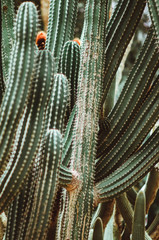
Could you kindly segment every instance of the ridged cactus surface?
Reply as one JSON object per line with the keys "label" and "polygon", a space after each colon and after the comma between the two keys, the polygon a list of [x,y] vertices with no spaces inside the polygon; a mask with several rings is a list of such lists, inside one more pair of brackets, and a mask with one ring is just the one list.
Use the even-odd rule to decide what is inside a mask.
{"label": "ridged cactus surface", "polygon": [[[43,47],[36,47],[39,28],[37,8],[31,1],[22,3],[15,14],[15,0],[1,0],[0,64],[0,213],[7,214],[7,224],[5,234],[0,226],[0,236],[4,236],[4,240],[43,240],[47,239],[68,240],[88,240],[107,239],[107,227],[114,218],[114,240],[118,231],[119,239],[150,240],[159,222],[158,214],[147,230],[145,224],[145,216],[155,199],[159,188],[157,166],[159,159],[159,77],[158,73],[159,65],[158,51],[159,47],[159,5],[157,0],[148,0],[148,4],[143,0],[118,0],[112,14],[112,0],[87,0],[85,4],[84,22],[79,45],[74,39],[74,32],[78,8],[78,0],[50,0],[48,29],[43,42]],[[124,85],[116,102],[114,100],[117,86],[116,79],[120,64],[124,65],[122,60],[130,42],[137,29],[138,25],[142,23],[141,18],[146,5],[151,19],[151,25],[148,29],[144,42],[128,74],[124,79]],[[132,187],[148,174],[147,179],[141,190],[137,191]],[[120,235],[120,218],[125,226]],[[110,111],[104,110],[107,105]]]}

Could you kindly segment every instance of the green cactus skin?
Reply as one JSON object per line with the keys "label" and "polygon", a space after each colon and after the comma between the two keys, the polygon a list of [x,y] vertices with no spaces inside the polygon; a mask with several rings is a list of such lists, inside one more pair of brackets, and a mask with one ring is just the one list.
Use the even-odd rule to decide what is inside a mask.
{"label": "green cactus skin", "polygon": [[[145,101],[136,115],[134,119],[134,121],[130,126],[127,131],[120,139],[117,143],[116,145],[107,155],[100,159],[96,169],[97,173],[96,172],[97,179],[100,179],[105,176],[109,174],[111,170],[115,169],[135,151],[140,145],[157,120],[158,118],[158,110],[159,98],[158,93],[159,81],[159,77],[156,82],[152,88],[150,92],[149,97],[147,97]],[[129,147],[126,142],[126,141],[128,137],[129,136],[130,136],[131,142],[129,142]],[[140,133],[140,137],[138,137],[139,132]],[[120,147],[118,147],[119,145],[120,143]]]}
{"label": "green cactus skin", "polygon": [[[127,227],[127,229],[129,233],[130,234],[132,230],[132,224],[134,220],[134,213],[131,205],[126,196],[126,193],[125,193],[121,195],[117,198],[116,197],[117,204],[119,208],[123,218],[125,220]],[[151,238],[145,230],[144,232],[145,236],[144,240],[151,240]],[[143,210],[143,205],[142,208]],[[145,222],[145,217],[144,220]]]}
{"label": "green cactus skin", "polygon": [[[9,207],[8,212],[7,220],[7,224],[6,235],[5,240],[10,240],[19,239],[19,234],[23,219],[25,209],[27,204],[28,204],[28,200],[30,193],[31,184],[32,180],[32,176],[30,175],[25,182],[25,184],[23,188],[16,198],[14,200]],[[24,228],[24,226],[22,227]],[[22,230],[24,231],[24,229]]]}
{"label": "green cactus skin", "polygon": [[[85,31],[82,42],[81,52],[84,53],[79,73],[79,77],[77,99],[77,114],[75,119],[74,138],[72,156],[72,164],[71,168],[76,170],[79,174],[79,178],[80,183],[78,187],[70,193],[70,203],[68,207],[68,214],[66,217],[66,234],[64,238],[73,239],[87,239],[88,237],[93,205],[93,183],[96,142],[99,114],[100,99],[101,93],[101,70],[96,67],[102,64],[103,56],[103,51],[99,49],[103,46],[103,37],[104,27],[99,30],[99,22],[102,22],[106,15],[106,3],[101,1],[96,1],[92,0],[87,2],[85,14]],[[74,211],[74,215],[72,215],[72,211]]]}
{"label": "green cactus skin", "polygon": [[1,3],[1,13],[2,19],[1,17],[2,25],[1,27],[2,31],[2,40],[1,44],[2,54],[3,75],[3,79],[5,83],[6,83],[8,79],[9,63],[9,59],[13,45],[14,36],[13,27],[15,15],[14,5],[14,1],[12,0],[2,0]]}
{"label": "green cactus skin", "polygon": [[42,168],[42,173],[38,180],[35,193],[29,221],[28,226],[26,233],[25,239],[46,239],[47,232],[49,223],[51,216],[51,211],[53,207],[55,200],[59,179],[58,175],[60,165],[60,161],[62,152],[62,137],[59,131],[54,128],[47,133],[46,140],[44,144],[44,148],[42,152],[43,155],[41,159]]}
{"label": "green cactus skin", "polygon": [[68,81],[65,75],[61,74],[55,74],[54,77],[54,83],[51,96],[48,107],[48,128],[54,128],[60,130],[61,134],[63,131],[65,120],[66,112],[69,101],[69,90]]}
{"label": "green cactus skin", "polygon": [[[112,146],[114,146],[114,142],[117,142],[120,137],[125,131],[132,121],[131,120],[140,107],[147,93],[149,87],[152,82],[156,72],[159,66],[159,62],[156,43],[153,32],[153,29],[151,29],[136,61],[129,75],[125,84],[122,92],[117,102],[112,111],[108,117],[110,126],[111,126],[111,130],[107,136],[102,139],[99,139],[100,143],[98,147],[98,157],[107,153]],[[143,73],[143,68],[145,70]]]}
{"label": "green cactus skin", "polygon": [[76,113],[76,105],[75,105],[69,118],[66,128],[64,135],[63,144],[62,158],[62,162],[64,166],[68,166],[70,164],[70,160],[72,151],[73,132],[74,124]]}
{"label": "green cactus skin", "polygon": [[71,0],[73,1],[67,0],[52,0],[50,1],[49,20],[47,33],[46,48],[47,49],[51,51],[55,59],[57,68],[58,70],[58,66],[60,59],[62,48],[65,42],[71,39],[73,39],[74,35],[74,29],[76,20],[77,10],[77,6],[78,0]]}
{"label": "green cactus skin", "polygon": [[59,182],[61,186],[66,188],[68,185],[69,184],[71,183],[72,177],[72,173],[68,168],[61,164],[60,169],[59,178]]}
{"label": "green cactus skin", "polygon": [[30,111],[30,115],[28,118],[28,123],[25,127],[24,133],[19,142],[20,146],[20,150],[19,151],[16,159],[10,159],[12,165],[10,167],[2,176],[2,179],[0,187],[1,192],[0,205],[0,212],[7,206],[19,189],[25,179],[30,168],[33,160],[35,159],[40,143],[43,133],[45,124],[45,116],[47,107],[51,93],[52,88],[53,84],[53,76],[54,66],[52,56],[50,52],[44,51],[39,51],[37,58],[37,69],[35,73],[34,85],[33,86]]}
{"label": "green cactus skin", "polygon": [[158,42],[159,44],[159,2],[156,0],[148,0],[149,11],[151,16],[151,19],[153,23],[155,30],[155,34]]}
{"label": "green cactus skin", "polygon": [[61,73],[63,73],[67,78],[68,79],[71,91],[71,95],[70,110],[72,110],[74,105],[76,101],[77,93],[77,88],[78,76],[80,60],[80,48],[78,44],[74,41],[67,41],[64,46],[63,49],[61,59]]}
{"label": "green cactus skin", "polygon": [[113,197],[129,188],[143,177],[151,168],[153,166],[158,162],[158,147],[157,149],[159,138],[159,128],[155,130],[155,131],[149,139],[144,143],[140,149],[140,151],[133,154],[127,161],[127,162],[116,171],[102,181],[96,186],[99,192],[100,197],[102,201],[105,199],[109,200],[108,199]]}
{"label": "green cactus skin", "polygon": [[3,99],[1,106],[0,113],[1,113],[0,118],[0,168],[2,169],[8,159],[8,156],[10,152],[10,148],[14,138],[19,119],[21,117],[30,92],[34,64],[35,37],[37,24],[37,11],[34,4],[28,2],[21,5],[18,12],[17,16],[15,34],[15,40],[11,57],[11,63],[9,71],[9,79],[5,93]]}
{"label": "green cactus skin", "polygon": [[145,1],[143,0],[132,1],[130,0],[125,2],[125,0],[121,0],[122,4],[118,2],[118,3],[123,10],[121,15],[121,11],[117,12],[114,17],[114,18],[118,20],[114,20],[110,21],[111,25],[108,30],[107,33],[106,38],[107,46],[105,51],[106,58],[107,60],[105,64],[105,69],[104,73],[105,77],[104,82],[104,93],[102,103],[105,99],[109,89],[111,82],[113,79],[124,53],[126,48],[132,37],[138,23],[140,19],[145,6]]}
{"label": "green cactus skin", "polygon": [[145,222],[146,206],[146,202],[145,195],[143,191],[140,191],[137,195],[135,206],[134,213],[133,223],[132,228],[132,240],[145,240]]}
{"label": "green cactus skin", "polygon": [[122,215],[125,222],[126,222],[129,233],[129,234],[131,233],[132,225],[133,212],[133,210],[129,201],[126,195],[126,193],[122,194],[120,196],[116,198],[116,202],[121,214]]}
{"label": "green cactus skin", "polygon": [[134,187],[133,187],[126,192],[127,196],[128,199],[133,206],[135,205],[135,204],[137,193]]}
{"label": "green cactus skin", "polygon": [[146,183],[145,184],[143,187],[143,190],[145,194],[146,200],[146,212],[147,214],[151,205],[154,201],[156,197],[157,192],[159,188],[159,173],[154,167],[149,174],[148,174]]}
{"label": "green cactus skin", "polygon": [[[5,84],[3,78],[2,64],[0,64],[0,104],[1,104],[5,88]],[[2,33],[0,30],[0,46],[2,43],[1,44],[2,41]],[[0,47],[0,61],[2,61],[2,50]],[[2,30],[2,21],[0,21],[0,27]],[[1,10],[0,12],[0,20],[1,18]],[[1,1],[0,3],[0,10],[1,8]]]}

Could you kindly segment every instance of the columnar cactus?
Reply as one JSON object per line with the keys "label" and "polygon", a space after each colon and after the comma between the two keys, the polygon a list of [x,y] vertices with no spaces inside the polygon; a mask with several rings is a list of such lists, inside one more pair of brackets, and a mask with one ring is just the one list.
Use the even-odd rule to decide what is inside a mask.
{"label": "columnar cactus", "polygon": [[[1,42],[0,105],[0,214],[4,211],[7,215],[7,227],[4,236],[4,240],[50,239],[85,240],[105,239],[104,230],[116,205],[120,211],[127,226],[124,233],[129,237],[132,233],[132,239],[151,239],[148,234],[152,233],[158,223],[158,215],[148,230],[145,229],[145,215],[154,199],[159,185],[157,184],[158,174],[155,169],[155,165],[158,161],[159,153],[159,127],[152,131],[153,126],[158,122],[159,102],[159,78],[158,74],[159,60],[158,54],[159,20],[159,8],[157,0],[147,0],[152,23],[144,43],[127,78],[116,104],[112,106],[112,99],[114,98],[115,76],[124,54],[141,18],[146,2],[142,0],[122,0],[118,2],[111,17],[109,15],[112,0],[87,0],[80,46],[73,40],[78,0],[50,0],[49,21],[45,47],[39,50],[35,45],[36,35],[38,31],[38,15],[35,5],[31,2],[25,2],[20,5],[15,20],[14,1],[1,0]],[[148,173],[149,177],[142,190],[137,193],[131,188]],[[110,104],[111,110],[108,114],[103,107]],[[152,174],[154,178],[153,187],[150,192]]]}

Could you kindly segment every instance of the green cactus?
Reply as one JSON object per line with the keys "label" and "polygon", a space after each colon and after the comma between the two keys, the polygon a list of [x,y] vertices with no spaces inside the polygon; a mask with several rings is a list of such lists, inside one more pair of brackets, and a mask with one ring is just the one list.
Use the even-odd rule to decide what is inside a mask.
{"label": "green cactus", "polygon": [[[77,13],[78,0],[51,0],[45,50],[37,50],[35,40],[38,28],[38,14],[35,6],[31,1],[22,3],[16,15],[14,10],[15,0],[2,0],[0,4],[1,29],[0,38],[1,43],[0,54],[1,59],[0,63],[0,213],[7,212],[7,226],[4,240],[25,240],[29,239],[38,240],[50,239],[69,240],[105,239],[104,231],[110,218],[117,205],[125,222],[125,231],[121,234],[133,239],[152,239],[148,234],[152,234],[158,223],[158,214],[146,232],[145,225],[145,210],[147,211],[155,198],[158,187],[158,174],[155,169],[155,165],[158,161],[159,153],[159,127],[151,130],[159,119],[159,77],[158,73],[159,63],[158,50],[159,26],[159,6],[156,0],[148,0],[148,7],[152,23],[144,43],[127,78],[119,97],[114,105],[116,73],[131,39],[136,30],[146,4],[145,0],[118,0],[110,20],[109,16],[112,0],[86,0],[85,13],[80,46],[73,40]],[[133,186],[149,173],[148,178],[142,190],[135,191]]]}
{"label": "green cactus", "polygon": [[61,73],[63,73],[68,79],[71,91],[70,107],[70,111],[71,111],[76,101],[77,91],[78,76],[80,60],[80,48],[78,44],[74,41],[67,41],[64,46],[63,49],[61,59]]}
{"label": "green cactus", "polygon": [[132,240],[144,240],[145,238],[145,220],[146,206],[145,195],[143,191],[140,191],[137,195],[135,206],[134,215],[134,217],[132,229]]}

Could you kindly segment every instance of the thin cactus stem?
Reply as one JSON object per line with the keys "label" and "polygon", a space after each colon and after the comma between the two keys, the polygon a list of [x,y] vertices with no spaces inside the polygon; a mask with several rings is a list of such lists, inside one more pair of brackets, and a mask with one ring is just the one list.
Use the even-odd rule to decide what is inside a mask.
{"label": "thin cactus stem", "polygon": [[132,240],[145,240],[145,222],[146,206],[145,195],[143,191],[140,191],[137,195],[135,206],[134,212],[134,216],[132,226]]}
{"label": "thin cactus stem", "polygon": [[74,124],[76,113],[76,105],[75,105],[70,116],[65,130],[63,142],[62,160],[62,162],[64,166],[68,166],[70,164],[70,160],[72,151],[73,132]]}
{"label": "thin cactus stem", "polygon": [[149,174],[148,174],[146,183],[145,184],[143,187],[143,190],[145,194],[146,200],[146,213],[148,213],[150,207],[154,200],[155,200],[157,192],[159,188],[159,173],[154,167]]}
{"label": "thin cactus stem", "polygon": [[8,81],[9,63],[9,59],[13,45],[14,37],[13,27],[15,15],[15,10],[14,1],[12,0],[2,0],[1,3],[1,21],[2,27],[1,25],[2,33],[2,39],[1,44],[2,48],[2,57],[3,75],[3,79],[5,83]]}
{"label": "thin cactus stem", "polygon": [[158,213],[151,224],[147,230],[147,231],[150,236],[159,224],[159,213]]}

